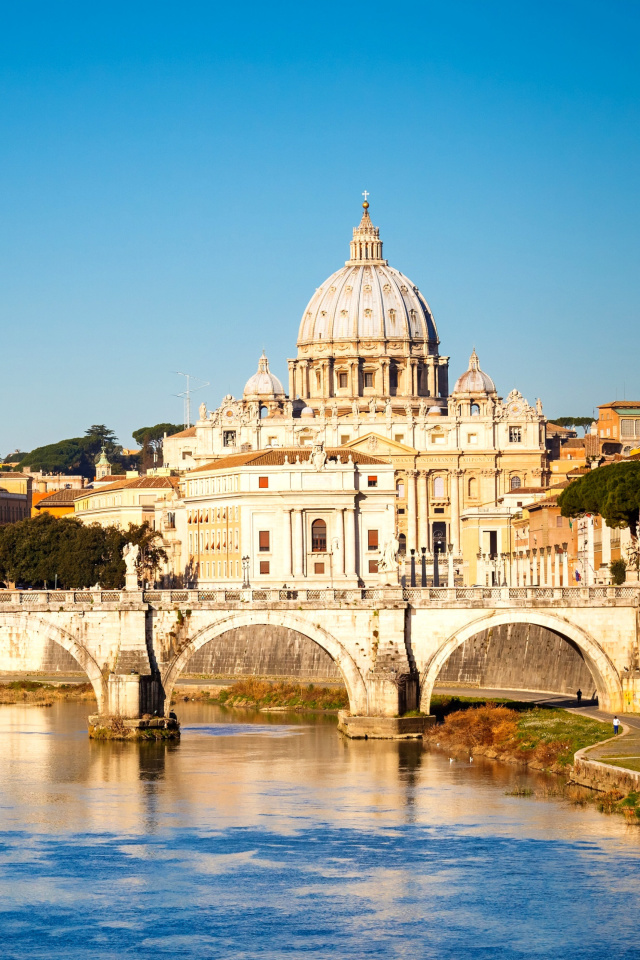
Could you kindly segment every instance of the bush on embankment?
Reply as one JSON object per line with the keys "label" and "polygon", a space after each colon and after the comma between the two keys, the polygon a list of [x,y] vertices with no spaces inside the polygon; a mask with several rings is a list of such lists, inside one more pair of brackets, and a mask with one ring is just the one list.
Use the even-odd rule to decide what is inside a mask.
{"label": "bush on embankment", "polygon": [[520,704],[507,706],[489,702],[468,702],[464,708],[446,714],[443,723],[428,730],[428,737],[453,751],[466,752],[526,765],[536,769],[561,772],[572,763],[575,751],[609,738],[611,733],[607,726],[596,720],[564,710]]}
{"label": "bush on embankment", "polygon": [[312,683],[306,685],[288,683],[284,681],[271,682],[252,678],[240,679],[229,687],[221,689],[218,694],[214,691],[201,694],[197,698],[227,706],[277,707],[298,710],[312,710],[335,711],[348,707],[347,691],[341,687],[332,688],[317,686]]}
{"label": "bush on embankment", "polygon": [[32,703],[38,705],[50,704],[55,700],[96,700],[95,691],[90,683],[74,683],[55,685],[38,681],[24,680],[18,680],[0,684],[0,704]]}

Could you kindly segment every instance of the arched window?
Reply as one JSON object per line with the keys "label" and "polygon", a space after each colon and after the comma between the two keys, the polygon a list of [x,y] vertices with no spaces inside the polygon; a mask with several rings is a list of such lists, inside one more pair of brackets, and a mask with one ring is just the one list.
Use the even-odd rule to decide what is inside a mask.
{"label": "arched window", "polygon": [[260,418],[264,418],[267,416],[268,412],[267,407],[263,405],[260,408]]}
{"label": "arched window", "polygon": [[444,477],[440,476],[435,476],[433,483],[433,494],[435,498],[440,498],[440,499],[445,497],[445,484]]}
{"label": "arched window", "polygon": [[477,479],[473,477],[468,480],[468,495],[471,500],[477,498]]}
{"label": "arched window", "polygon": [[479,404],[475,403],[471,403],[471,415],[474,416],[479,416],[480,414],[480,408]]}
{"label": "arched window", "polygon": [[406,534],[399,534],[398,538],[399,544],[398,552],[401,557],[406,555]]}
{"label": "arched window", "polygon": [[522,484],[521,478],[517,476],[513,476],[511,479],[510,484],[511,489],[514,490],[520,488]]}
{"label": "arched window", "polygon": [[396,484],[396,494],[399,499],[403,499],[405,495],[405,485],[404,481],[400,480]]}
{"label": "arched window", "polygon": [[321,519],[318,519],[312,522],[312,552],[326,552],[327,546],[327,540],[326,525],[325,521]]}

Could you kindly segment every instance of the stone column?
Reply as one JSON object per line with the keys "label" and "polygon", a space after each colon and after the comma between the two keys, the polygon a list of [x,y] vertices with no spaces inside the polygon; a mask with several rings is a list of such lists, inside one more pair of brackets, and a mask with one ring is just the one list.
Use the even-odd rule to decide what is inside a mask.
{"label": "stone column", "polygon": [[511,554],[511,586],[519,586],[519,555],[515,552]]}
{"label": "stone column", "polygon": [[407,505],[407,550],[417,549],[416,538],[416,484],[417,470],[408,470],[406,474],[408,488],[407,492],[408,496]]}
{"label": "stone column", "polygon": [[562,562],[563,584],[564,587],[570,586],[569,585],[568,560],[568,556],[566,547],[563,543]]}
{"label": "stone column", "polygon": [[293,509],[293,534],[292,541],[293,563],[294,577],[302,577],[304,569],[304,551],[303,528],[303,515],[301,509]]}
{"label": "stone column", "polygon": [[420,548],[424,547],[429,551],[429,533],[428,500],[428,471],[420,471],[417,476],[418,492],[418,545]]}
{"label": "stone column", "polygon": [[453,545],[453,550],[456,555],[460,552],[459,490],[461,471],[457,470],[450,471],[450,480],[451,488],[450,493],[451,515],[450,523],[451,533],[451,541]]}
{"label": "stone column", "polygon": [[282,512],[283,525],[282,523],[283,535],[283,575],[285,579],[289,578],[293,575],[292,562],[292,534],[291,509],[284,509]]}
{"label": "stone column", "polygon": [[355,527],[356,513],[354,508],[348,507],[345,511],[344,515],[345,533],[345,572],[348,577],[354,577],[357,575],[356,552],[356,532]]}
{"label": "stone column", "polygon": [[532,586],[538,586],[538,579],[537,556],[537,551],[535,548],[533,551],[532,572],[532,578],[531,582]]}
{"label": "stone column", "polygon": [[554,548],[554,586],[560,586],[560,556],[558,548]]}
{"label": "stone column", "polygon": [[592,585],[594,581],[594,565],[595,555],[594,532],[594,518],[590,516],[587,520],[587,554],[586,561],[585,580],[587,585]]}
{"label": "stone column", "polygon": [[335,511],[335,535],[336,551],[334,555],[334,571],[335,575],[341,577],[345,575],[345,555],[344,532],[344,509],[341,508]]}
{"label": "stone column", "polygon": [[359,364],[357,360],[352,360],[350,363],[351,392],[353,397],[359,397]]}
{"label": "stone column", "polygon": [[296,382],[297,362],[294,360],[288,360],[289,380],[289,396],[292,401],[296,398]]}
{"label": "stone column", "polygon": [[546,586],[553,586],[552,557],[551,552],[551,548],[547,546],[546,569]]}
{"label": "stone column", "polygon": [[604,520],[601,520],[602,527],[601,528],[601,547],[602,565],[604,565],[608,568],[611,561],[611,528],[607,526]]}
{"label": "stone column", "polygon": [[454,578],[454,555],[452,551],[448,551],[447,561],[448,563],[448,587],[452,589],[455,585]]}
{"label": "stone column", "polygon": [[300,373],[300,397],[304,399],[309,399],[309,391],[308,374],[309,362],[306,360],[302,360],[299,365]]}
{"label": "stone column", "polygon": [[484,586],[486,579],[486,574],[485,570],[484,559],[482,553],[478,551],[477,558],[477,568],[476,581],[478,585]]}
{"label": "stone column", "polygon": [[390,396],[389,373],[389,365],[390,361],[387,359],[383,359],[381,362],[382,390],[382,396]]}

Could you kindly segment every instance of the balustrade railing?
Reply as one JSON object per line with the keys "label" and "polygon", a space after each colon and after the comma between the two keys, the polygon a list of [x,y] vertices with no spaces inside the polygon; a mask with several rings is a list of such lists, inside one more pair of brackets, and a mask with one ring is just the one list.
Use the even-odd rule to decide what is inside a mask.
{"label": "balustrade railing", "polygon": [[0,590],[0,606],[19,605],[30,607],[50,606],[55,609],[69,605],[120,604],[142,599],[145,603],[174,605],[183,604],[213,603],[219,605],[229,603],[258,603],[301,602],[318,604],[329,603],[350,603],[362,600],[382,602],[401,598],[409,602],[423,602],[446,603],[469,602],[484,604],[496,602],[520,604],[530,602],[590,602],[620,600],[640,602],[640,583],[618,585],[532,586],[415,587],[387,586],[357,588],[240,588],[242,587],[182,590],[161,589],[131,592],[116,590],[58,590],[52,591],[30,590]]}

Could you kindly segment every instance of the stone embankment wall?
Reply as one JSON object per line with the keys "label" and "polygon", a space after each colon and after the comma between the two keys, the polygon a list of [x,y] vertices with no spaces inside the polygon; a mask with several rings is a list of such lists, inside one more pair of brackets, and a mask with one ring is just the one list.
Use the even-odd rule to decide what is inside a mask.
{"label": "stone embankment wall", "polygon": [[341,673],[330,656],[318,644],[294,630],[267,624],[232,629],[201,647],[190,659],[183,673],[190,675],[287,677],[313,681],[342,681]]}
{"label": "stone embankment wall", "polygon": [[539,690],[573,695],[579,687],[587,699],[595,690],[595,685],[588,667],[578,649],[570,641],[548,629],[535,624],[517,623],[499,626],[480,632],[457,648],[442,669],[436,681],[437,685],[457,684],[500,689]]}

